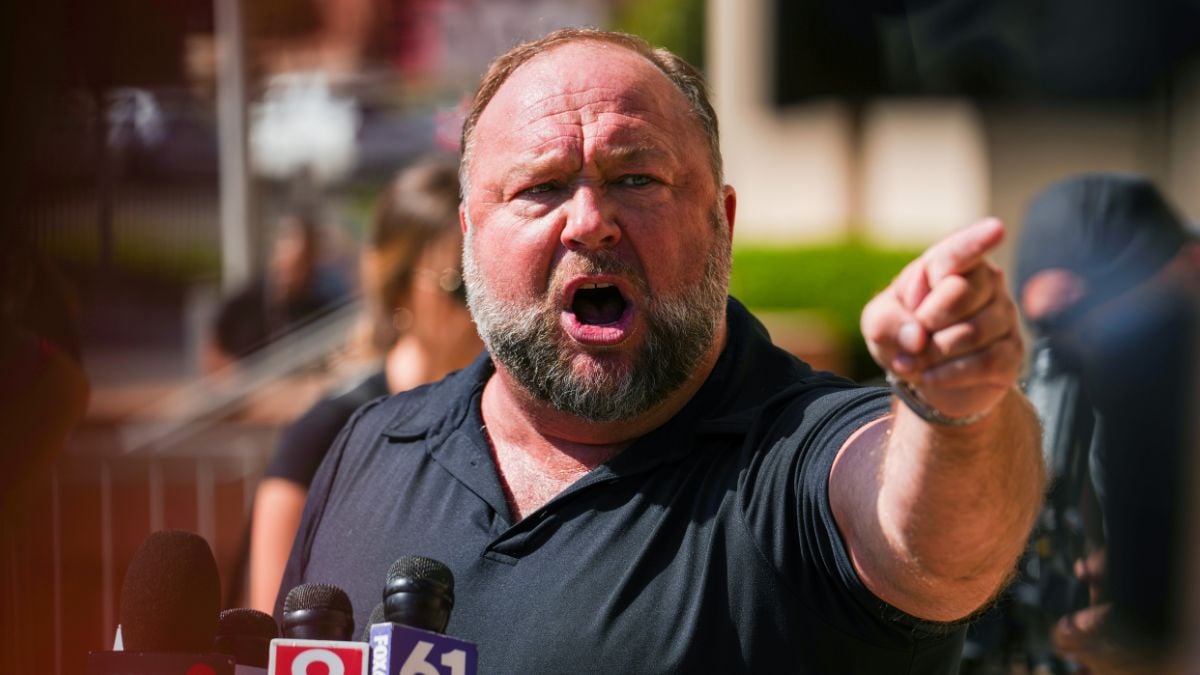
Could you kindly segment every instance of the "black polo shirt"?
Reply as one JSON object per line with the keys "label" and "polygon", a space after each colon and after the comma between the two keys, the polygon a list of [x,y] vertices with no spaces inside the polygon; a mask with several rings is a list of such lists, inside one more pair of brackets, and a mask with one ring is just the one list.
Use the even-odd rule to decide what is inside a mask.
{"label": "black polo shirt", "polygon": [[456,602],[447,633],[478,644],[481,673],[651,672],[954,673],[962,631],[939,629],[906,616],[872,596],[855,574],[831,513],[826,482],[835,453],[854,429],[889,412],[887,390],[865,388],[810,367],[772,345],[765,330],[738,302],[730,300],[728,343],[707,383],[675,417],[581,479],[522,521],[513,523],[482,426],[480,394],[494,367],[486,356],[443,381],[363,406],[341,433],[314,480],[281,590],[312,580],[336,584],[349,592],[360,628],[380,599],[387,568],[402,555],[424,555],[446,562],[456,577]]}

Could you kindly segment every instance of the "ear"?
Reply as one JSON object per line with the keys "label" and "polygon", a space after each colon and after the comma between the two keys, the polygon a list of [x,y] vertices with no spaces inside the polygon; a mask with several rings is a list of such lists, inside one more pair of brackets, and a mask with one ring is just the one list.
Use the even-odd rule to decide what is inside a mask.
{"label": "ear", "polygon": [[725,185],[722,189],[723,193],[723,206],[729,229],[728,234],[731,240],[733,235],[736,213],[736,208],[737,200],[736,193],[733,187],[729,185]]}

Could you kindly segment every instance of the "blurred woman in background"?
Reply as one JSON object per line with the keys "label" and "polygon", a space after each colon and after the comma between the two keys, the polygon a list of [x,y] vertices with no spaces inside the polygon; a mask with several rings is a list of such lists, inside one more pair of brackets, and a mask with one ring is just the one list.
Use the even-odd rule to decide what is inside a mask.
{"label": "blurred woman in background", "polygon": [[256,492],[251,532],[249,606],[270,613],[273,609],[281,577],[297,529],[310,482],[332,442],[354,411],[370,400],[439,379],[467,364],[483,349],[465,303],[465,291],[461,277],[461,233],[458,218],[459,190],[456,161],[448,157],[423,159],[400,173],[377,205],[361,257],[360,270],[365,317],[357,342],[383,363],[365,377],[359,377],[322,400],[284,431],[277,449]]}

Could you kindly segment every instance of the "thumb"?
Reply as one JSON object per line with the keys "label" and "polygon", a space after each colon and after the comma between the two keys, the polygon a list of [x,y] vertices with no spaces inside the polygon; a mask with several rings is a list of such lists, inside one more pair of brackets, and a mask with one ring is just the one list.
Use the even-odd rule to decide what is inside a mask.
{"label": "thumb", "polygon": [[884,292],[877,296],[865,307],[861,317],[861,330],[873,357],[880,367],[902,375],[915,372],[917,363],[915,356],[925,349],[929,339],[929,335],[912,313],[904,305],[895,293]]}

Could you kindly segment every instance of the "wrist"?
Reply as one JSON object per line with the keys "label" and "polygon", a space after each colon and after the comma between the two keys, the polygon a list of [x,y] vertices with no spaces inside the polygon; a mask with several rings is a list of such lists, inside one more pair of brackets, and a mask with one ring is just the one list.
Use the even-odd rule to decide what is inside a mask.
{"label": "wrist", "polygon": [[983,419],[991,411],[982,411],[963,416],[951,416],[944,413],[924,399],[916,389],[907,381],[888,371],[886,378],[895,396],[910,410],[924,421],[931,424],[948,427],[964,427],[975,423]]}

